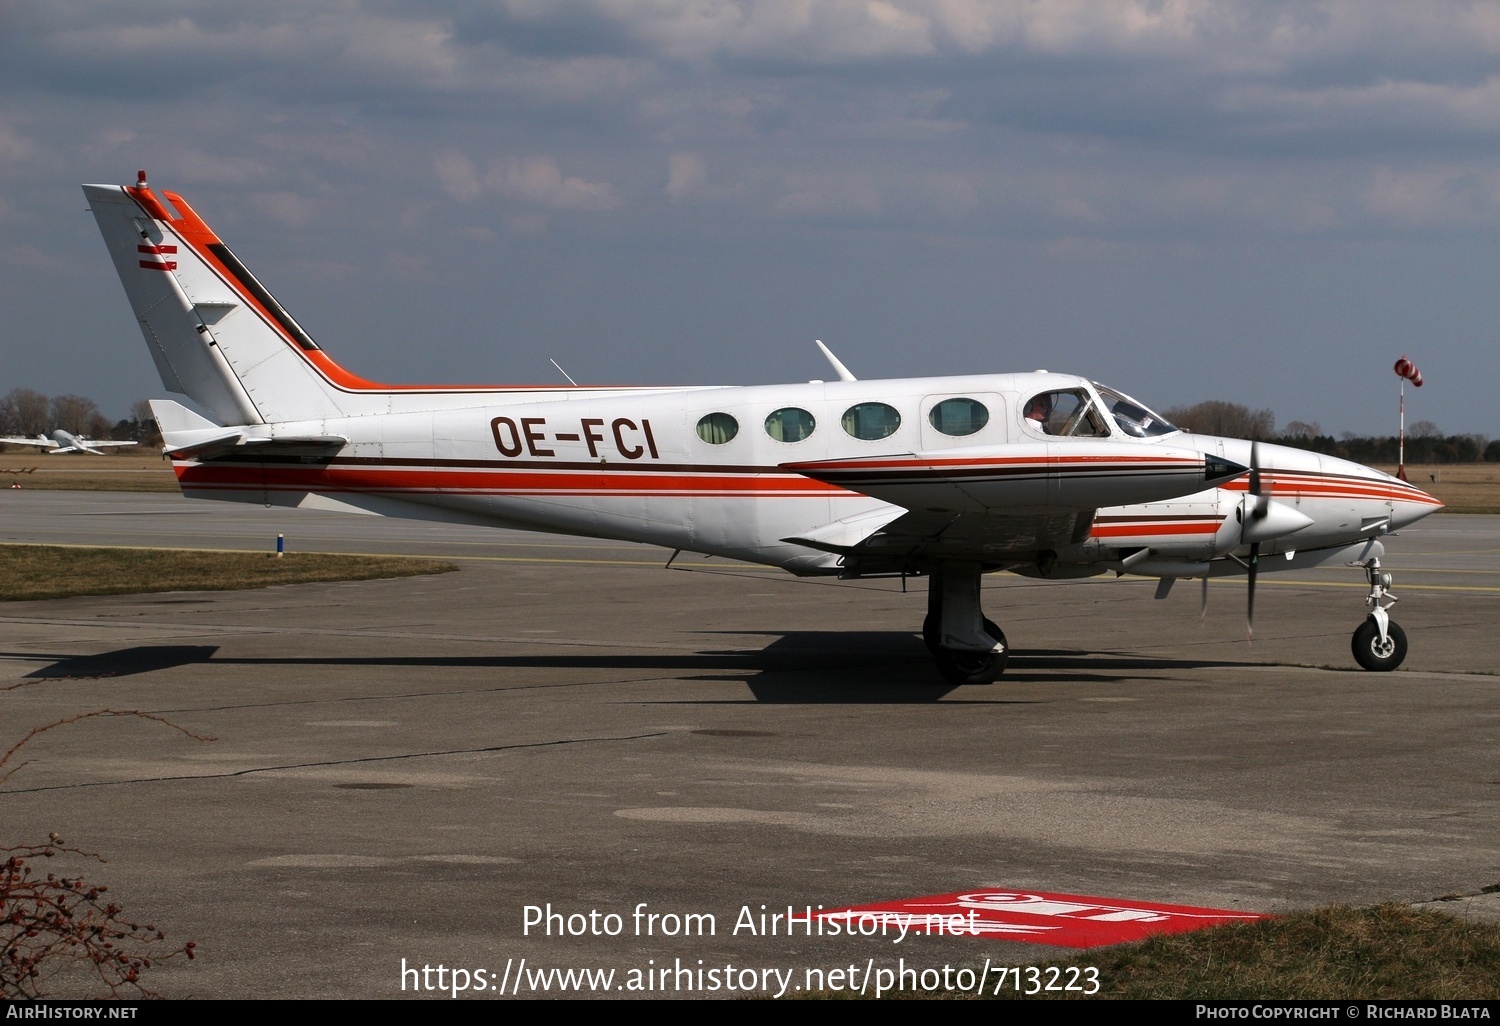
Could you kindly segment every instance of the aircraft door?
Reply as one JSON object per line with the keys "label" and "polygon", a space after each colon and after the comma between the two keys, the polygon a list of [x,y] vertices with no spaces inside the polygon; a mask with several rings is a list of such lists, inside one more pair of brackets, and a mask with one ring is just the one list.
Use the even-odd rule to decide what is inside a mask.
{"label": "aircraft door", "polygon": [[991,392],[929,394],[920,403],[920,438],[922,451],[962,447],[1003,444],[1010,441],[1008,401],[1003,395]]}

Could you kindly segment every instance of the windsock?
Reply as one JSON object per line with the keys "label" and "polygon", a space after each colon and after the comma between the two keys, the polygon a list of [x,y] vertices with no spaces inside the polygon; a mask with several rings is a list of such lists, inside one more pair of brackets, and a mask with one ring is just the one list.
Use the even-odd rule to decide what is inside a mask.
{"label": "windsock", "polygon": [[1404,355],[1395,362],[1394,371],[1398,376],[1411,381],[1415,387],[1421,387],[1423,380],[1420,370]]}

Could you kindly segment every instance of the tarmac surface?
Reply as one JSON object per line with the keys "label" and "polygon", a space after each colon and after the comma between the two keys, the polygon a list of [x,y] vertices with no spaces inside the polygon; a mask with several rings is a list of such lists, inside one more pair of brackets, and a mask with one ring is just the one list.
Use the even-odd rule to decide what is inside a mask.
{"label": "tarmac surface", "polygon": [[[1424,902],[1483,915],[1500,880],[1500,649],[1493,614],[1500,591],[1500,517],[1436,515],[1386,542],[1411,655],[1394,674],[1359,672],[1348,639],[1365,614],[1363,574],[1343,567],[1261,577],[1254,644],[1246,643],[1243,583],[1215,581],[1201,621],[1197,581],[1153,601],[1154,581],[1037,582],[1001,575],[986,580],[985,607],[1016,649],[1000,684],[955,688],[940,683],[917,633],[926,603],[923,583],[811,581],[689,554],[664,571],[668,553],[636,545],[184,500],[161,494],[26,492],[0,494],[0,541],[264,549],[283,531],[289,550],[422,554],[459,560],[459,573],[399,580],[13,603],[0,607],[0,708],[6,737],[98,709],[143,711],[212,741],[198,741],[151,719],[94,717],[38,735],[5,768],[26,762],[0,785],[4,844],[60,836],[109,860],[81,868],[128,911],[197,946],[198,959],[158,966],[149,983],[171,997],[388,998],[424,993],[404,966],[500,971],[523,957],[535,968],[781,967],[1025,965],[1069,951],[981,937],[841,938],[731,934],[741,908],[834,907],[985,888],[1073,893],[1276,914],[1328,903]],[[546,936],[523,927],[526,905],[623,916],[622,935]],[[715,915],[714,936],[637,936],[630,915],[643,902],[650,912]]]}

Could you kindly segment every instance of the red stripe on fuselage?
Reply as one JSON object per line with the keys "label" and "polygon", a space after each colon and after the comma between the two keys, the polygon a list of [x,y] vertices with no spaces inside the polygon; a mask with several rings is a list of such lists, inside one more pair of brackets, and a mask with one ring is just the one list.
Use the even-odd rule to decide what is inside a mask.
{"label": "red stripe on fuselage", "polygon": [[[1263,493],[1272,498],[1317,498],[1376,499],[1423,503],[1436,506],[1443,505],[1439,500],[1417,488],[1397,482],[1343,475],[1323,475],[1293,472],[1274,473],[1261,471]],[[1218,486],[1228,491],[1247,492],[1249,488],[1248,478],[1242,477]]]}
{"label": "red stripe on fuselage", "polygon": [[761,497],[854,495],[840,488],[797,475],[773,474],[686,474],[669,471],[631,470],[618,472],[509,470],[503,468],[455,470],[334,466],[295,466],[244,464],[197,464],[185,462],[173,464],[182,486],[329,492],[390,491],[465,494],[583,495],[708,495]]}

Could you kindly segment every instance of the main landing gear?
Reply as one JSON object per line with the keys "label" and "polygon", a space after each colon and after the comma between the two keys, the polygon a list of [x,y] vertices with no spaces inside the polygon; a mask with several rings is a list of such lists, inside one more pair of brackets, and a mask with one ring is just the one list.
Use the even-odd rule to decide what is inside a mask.
{"label": "main landing gear", "polygon": [[1003,673],[1009,654],[1008,644],[1001,629],[983,616],[980,599],[981,564],[976,563],[955,563],[930,573],[928,612],[923,624],[923,640],[934,656],[940,673],[946,681],[955,685],[992,683]]}
{"label": "main landing gear", "polygon": [[1363,567],[1371,590],[1364,603],[1372,608],[1367,618],[1354,632],[1351,643],[1353,656],[1362,668],[1372,671],[1390,671],[1400,666],[1407,654],[1407,640],[1403,630],[1389,618],[1388,610],[1398,599],[1389,590],[1392,580],[1391,574],[1382,572],[1378,558],[1372,558],[1364,562],[1353,564]]}

